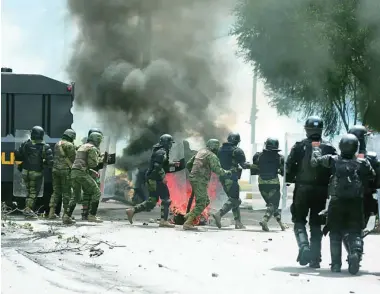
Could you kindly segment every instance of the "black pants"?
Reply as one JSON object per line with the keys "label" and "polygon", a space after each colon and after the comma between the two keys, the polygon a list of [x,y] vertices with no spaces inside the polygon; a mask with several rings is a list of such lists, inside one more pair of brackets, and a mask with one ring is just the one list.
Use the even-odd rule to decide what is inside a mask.
{"label": "black pants", "polygon": [[[324,218],[318,215],[325,207],[328,194],[328,186],[317,186],[300,184],[296,184],[293,196],[293,202],[291,206],[292,220],[294,224],[294,233],[300,250],[310,246],[311,260],[314,263],[319,263],[321,260],[321,246],[322,236],[323,236],[321,227],[324,223]],[[310,235],[310,243],[309,243],[306,230],[307,218],[309,215]]]}
{"label": "black pants", "polygon": [[328,213],[328,225],[330,229],[330,247],[332,264],[341,265],[341,254],[342,242],[344,242],[348,255],[357,252],[361,256],[363,249],[363,242],[361,236],[361,232],[364,225],[364,218],[363,201],[361,198],[349,199],[342,199],[332,198],[329,204]]}

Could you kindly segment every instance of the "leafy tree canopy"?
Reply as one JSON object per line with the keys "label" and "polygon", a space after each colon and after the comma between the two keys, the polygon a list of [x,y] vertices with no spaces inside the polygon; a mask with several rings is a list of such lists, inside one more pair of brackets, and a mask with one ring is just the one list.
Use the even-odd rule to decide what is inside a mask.
{"label": "leafy tree canopy", "polygon": [[289,115],[295,111],[304,115],[317,114],[324,118],[326,127],[326,135],[333,135],[338,133],[343,125],[347,130],[352,125],[360,122],[380,131],[380,0],[239,0],[235,10],[236,20],[232,32],[237,38],[240,51],[247,61],[254,64],[256,72],[264,82],[270,98],[271,105],[275,107],[280,115]]}

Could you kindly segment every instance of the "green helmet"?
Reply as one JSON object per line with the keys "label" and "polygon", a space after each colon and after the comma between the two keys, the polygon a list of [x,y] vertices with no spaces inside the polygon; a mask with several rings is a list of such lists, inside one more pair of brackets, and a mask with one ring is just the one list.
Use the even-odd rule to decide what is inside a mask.
{"label": "green helmet", "polygon": [[75,131],[71,129],[68,129],[64,131],[62,138],[69,140],[71,142],[73,142],[76,138],[76,133]]}
{"label": "green helmet", "polygon": [[90,134],[87,140],[87,141],[92,143],[97,147],[99,147],[102,141],[103,137],[102,133],[94,132]]}
{"label": "green helmet", "polygon": [[220,147],[220,143],[219,140],[215,139],[211,139],[207,141],[206,145],[207,149],[208,149],[214,153],[216,154],[218,151]]}

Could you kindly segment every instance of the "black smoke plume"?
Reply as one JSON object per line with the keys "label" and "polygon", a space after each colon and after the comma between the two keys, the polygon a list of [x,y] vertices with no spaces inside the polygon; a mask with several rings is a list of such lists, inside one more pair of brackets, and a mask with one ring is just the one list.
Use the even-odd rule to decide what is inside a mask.
{"label": "black smoke plume", "polygon": [[180,140],[195,134],[205,139],[214,138],[223,139],[228,131],[228,127],[217,119],[224,113],[233,114],[228,105],[229,92],[226,85],[225,78],[227,71],[224,61],[215,57],[215,40],[233,4],[227,0],[90,0],[68,0],[69,14],[77,21],[79,32],[68,67],[69,76],[76,82],[76,105],[91,107],[107,121],[116,134],[127,135],[129,142],[118,162],[119,167],[130,169],[145,161],[152,146],[163,133],[178,134]]}

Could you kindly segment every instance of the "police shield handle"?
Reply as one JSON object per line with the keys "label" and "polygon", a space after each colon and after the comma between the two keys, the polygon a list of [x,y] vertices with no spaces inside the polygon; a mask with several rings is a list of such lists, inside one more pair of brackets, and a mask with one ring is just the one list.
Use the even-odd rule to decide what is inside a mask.
{"label": "police shield handle", "polygon": [[116,163],[116,153],[110,154],[107,153],[107,164],[111,165]]}
{"label": "police shield handle", "polygon": [[312,147],[319,147],[320,146],[320,142],[312,142]]}

